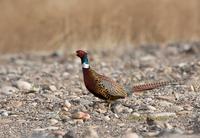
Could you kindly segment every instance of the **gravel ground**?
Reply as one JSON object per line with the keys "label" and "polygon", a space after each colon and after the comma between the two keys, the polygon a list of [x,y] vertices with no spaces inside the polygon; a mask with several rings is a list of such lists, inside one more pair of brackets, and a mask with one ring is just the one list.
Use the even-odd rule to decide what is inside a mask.
{"label": "gravel ground", "polygon": [[183,137],[197,137],[200,130],[200,43],[187,43],[169,44],[165,47],[154,45],[146,45],[138,47],[128,46],[116,48],[110,48],[105,50],[99,49],[92,49],[89,53],[90,62],[92,67],[98,72],[112,78],[122,84],[128,89],[134,85],[161,80],[169,80],[178,79],[183,81],[180,84],[168,86],[153,90],[140,93],[134,93],[125,99],[119,100],[113,103],[110,110],[107,105],[87,91],[83,83],[80,59],[75,56],[75,51],[70,50],[64,55],[58,52],[53,53],[33,54],[5,55],[0,57],[0,133],[0,138],[9,137],[52,138],[60,137],[69,138],[83,137],[88,138],[103,138],[122,137],[126,138],[151,137],[177,137],[181,135]]}

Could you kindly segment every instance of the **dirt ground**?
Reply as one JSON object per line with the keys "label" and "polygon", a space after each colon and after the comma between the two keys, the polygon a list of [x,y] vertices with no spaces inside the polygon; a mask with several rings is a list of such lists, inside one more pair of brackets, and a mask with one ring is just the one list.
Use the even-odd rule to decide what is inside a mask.
{"label": "dirt ground", "polygon": [[[200,42],[192,43],[177,43],[169,44],[164,47],[156,45],[145,45],[138,47],[130,46],[124,46],[106,49],[97,49],[88,50],[91,67],[100,73],[110,77],[126,87],[128,92],[133,85],[156,81],[161,81],[177,79],[182,81],[176,85],[172,85],[140,93],[134,93],[125,99],[119,100],[113,103],[110,109],[97,98],[87,91],[83,83],[80,59],[75,56],[75,51],[70,49],[64,54],[57,52],[52,53],[20,54],[4,55],[0,57],[0,137],[3,138],[29,137],[33,138],[62,137],[68,138],[81,137],[99,137],[103,138],[120,137],[159,137],[176,137],[181,135],[183,137],[198,137],[200,130]],[[80,114],[83,114],[82,118]]]}

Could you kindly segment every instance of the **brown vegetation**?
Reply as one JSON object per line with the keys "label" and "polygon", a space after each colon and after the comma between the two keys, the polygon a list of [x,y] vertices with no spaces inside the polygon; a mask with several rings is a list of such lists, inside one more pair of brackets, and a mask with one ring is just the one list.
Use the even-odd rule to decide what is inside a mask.
{"label": "brown vegetation", "polygon": [[0,7],[1,11],[0,16],[0,48],[1,52],[16,51],[25,51],[30,49],[39,51],[42,50],[56,49],[63,46],[69,47],[76,46],[83,46],[81,47],[104,45],[108,46],[117,44],[120,42],[124,43],[137,42],[141,43],[148,42],[146,43],[173,41],[185,41],[198,40],[200,36],[200,30],[199,26],[200,22],[200,1],[196,0],[147,0],[101,0],[97,1],[93,0],[62,0],[56,1],[42,0],[22,0],[18,1],[8,0],[0,0]]}

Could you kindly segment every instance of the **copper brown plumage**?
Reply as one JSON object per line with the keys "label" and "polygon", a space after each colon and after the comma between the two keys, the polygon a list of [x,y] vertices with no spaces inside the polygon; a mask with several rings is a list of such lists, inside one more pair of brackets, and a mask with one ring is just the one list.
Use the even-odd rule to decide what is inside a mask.
{"label": "copper brown plumage", "polygon": [[[84,82],[87,89],[95,96],[101,99],[109,101],[117,100],[118,99],[127,97],[128,93],[124,88],[123,86],[109,78],[105,76],[99,74],[92,69],[90,67],[87,55],[87,52],[81,50],[77,50],[76,52],[78,57],[80,57],[81,58],[83,74]],[[158,82],[145,84],[133,86],[132,90],[130,91],[131,93],[133,92],[140,91],[149,90],[170,84],[171,84],[171,81],[164,81],[162,82]]]}

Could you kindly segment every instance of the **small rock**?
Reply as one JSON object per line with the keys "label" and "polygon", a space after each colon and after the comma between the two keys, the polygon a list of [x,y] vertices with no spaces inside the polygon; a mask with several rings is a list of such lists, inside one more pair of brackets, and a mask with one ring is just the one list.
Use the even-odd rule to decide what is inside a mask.
{"label": "small rock", "polygon": [[83,93],[81,92],[83,91],[79,88],[75,88],[73,89],[74,93],[79,94]]}
{"label": "small rock", "polygon": [[127,124],[123,123],[118,123],[118,124],[119,127],[123,127]]}
{"label": "small rock", "polygon": [[69,118],[70,114],[68,111],[62,110],[59,112],[59,118],[63,121],[65,121],[69,119],[70,117]]}
{"label": "small rock", "polygon": [[60,128],[58,127],[50,126],[43,129],[47,130],[58,130]]}
{"label": "small rock", "polygon": [[125,106],[123,112],[126,113],[130,113],[134,110],[133,109],[126,107]]}
{"label": "small rock", "polygon": [[48,134],[49,133],[44,132],[44,130],[40,131],[41,130],[37,131],[39,130],[34,130],[31,135],[30,138],[47,138]]}
{"label": "small rock", "polygon": [[54,119],[50,119],[50,124],[53,125],[54,125],[58,123],[58,120]]}
{"label": "small rock", "polygon": [[172,127],[169,123],[165,122],[167,123],[164,123],[165,128],[168,130],[172,130],[173,129],[173,125]]}
{"label": "small rock", "polygon": [[70,110],[66,107],[62,107],[62,110],[66,111],[66,112]]}
{"label": "small rock", "polygon": [[128,132],[121,138],[139,138],[139,137],[136,133],[132,132]]}
{"label": "small rock", "polygon": [[174,132],[176,133],[183,134],[185,132],[179,128],[174,128]]}
{"label": "small rock", "polygon": [[21,107],[23,103],[21,102],[23,101],[11,101],[10,103],[13,107],[17,108]]}
{"label": "small rock", "polygon": [[74,131],[71,130],[67,132],[63,137],[64,138],[77,138],[77,137]]}
{"label": "small rock", "polygon": [[133,115],[131,116],[140,117],[140,114],[136,112],[135,112],[131,114]]}
{"label": "small rock", "polygon": [[160,135],[160,131],[155,131],[153,132],[149,132],[145,133],[145,136],[151,137],[155,137],[159,135]]}
{"label": "small rock", "polygon": [[68,72],[64,72],[62,76],[65,78],[69,78],[69,74],[70,75]]}
{"label": "small rock", "polygon": [[79,119],[86,120],[90,119],[90,115],[88,113],[80,112],[74,112],[76,113],[72,114],[72,118],[75,119]]}
{"label": "small rock", "polygon": [[182,110],[184,111],[180,111],[175,114],[179,115],[184,115],[191,114],[191,111],[190,111]]}
{"label": "small rock", "polygon": [[129,120],[134,120],[139,121],[137,120],[143,119],[139,113],[135,112],[130,115],[129,116]]}
{"label": "small rock", "polygon": [[74,68],[75,67],[71,64],[67,64],[66,69],[69,70],[73,70]]}
{"label": "small rock", "polygon": [[48,87],[50,88],[49,89],[52,91],[56,91],[57,90],[56,86],[52,85]]}
{"label": "small rock", "polygon": [[33,102],[32,105],[34,107],[36,107],[37,106],[37,102]]}
{"label": "small rock", "polygon": [[173,105],[173,103],[166,101],[161,101],[160,100],[159,105],[163,107],[168,107]]}
{"label": "small rock", "polygon": [[25,81],[20,80],[16,82],[17,89],[18,88],[21,90],[26,90],[30,91],[32,89],[32,85],[29,83]]}
{"label": "small rock", "polygon": [[166,101],[172,103],[175,101],[175,97],[173,96],[160,96],[156,97],[156,98],[162,101]]}
{"label": "small rock", "polygon": [[63,138],[63,137],[65,134],[65,132],[57,130],[58,131],[54,131],[50,134],[54,134],[52,135],[56,138]]}
{"label": "small rock", "polygon": [[110,121],[110,117],[109,116],[105,116],[104,118],[106,121]]}
{"label": "small rock", "polygon": [[115,113],[123,113],[121,112],[126,113],[130,113],[134,110],[133,109],[126,107],[119,103],[120,104],[112,105],[114,106],[110,109]]}
{"label": "small rock", "polygon": [[178,65],[182,71],[187,72],[189,72],[191,69],[189,64],[187,63],[182,63],[178,64]]}
{"label": "small rock", "polygon": [[193,110],[193,107],[189,105],[185,105],[183,108],[184,110],[189,111]]}
{"label": "small rock", "polygon": [[117,118],[118,118],[120,117],[116,114],[113,115]]}
{"label": "small rock", "polygon": [[112,108],[114,113],[121,113],[123,110],[123,106],[120,104],[115,105],[113,108]]}
{"label": "small rock", "polygon": [[10,114],[5,110],[0,110],[0,115],[3,116],[8,116]]}
{"label": "small rock", "polygon": [[65,107],[70,108],[71,107],[71,103],[67,100],[65,100],[64,105]]}
{"label": "small rock", "polygon": [[155,120],[160,120],[158,121],[166,120],[171,117],[176,117],[176,113],[170,112],[163,112],[159,113],[155,113],[149,114],[149,117]]}
{"label": "small rock", "polygon": [[157,109],[153,106],[149,105],[147,105],[147,109],[154,111]]}
{"label": "small rock", "polygon": [[83,119],[74,119],[73,121],[75,122],[72,124],[83,124],[84,123]]}
{"label": "small rock", "polygon": [[173,112],[178,112],[183,110],[183,107],[175,105],[172,106],[171,105],[168,109],[167,107],[168,111]]}
{"label": "small rock", "polygon": [[97,133],[93,128],[89,128],[85,133],[83,137],[86,138],[99,138],[98,134]]}
{"label": "small rock", "polygon": [[16,92],[16,88],[15,88],[11,86],[5,86],[0,89],[0,93],[4,94],[5,95],[10,95]]}

